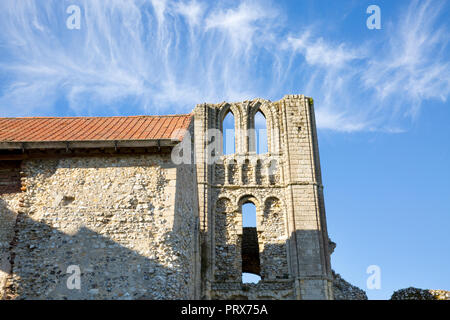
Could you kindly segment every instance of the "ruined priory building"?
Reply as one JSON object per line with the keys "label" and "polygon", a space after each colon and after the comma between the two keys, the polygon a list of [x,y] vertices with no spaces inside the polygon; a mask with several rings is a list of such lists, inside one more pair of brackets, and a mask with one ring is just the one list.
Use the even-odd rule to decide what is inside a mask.
{"label": "ruined priory building", "polygon": [[[5,299],[333,299],[333,277],[329,259],[334,244],[328,238],[314,113],[312,100],[302,95],[288,95],[276,103],[260,99],[238,103],[198,104],[191,114],[167,116],[97,117],[60,118],[0,118],[0,298]],[[235,119],[235,153],[224,155],[222,145],[223,120],[230,111]],[[268,153],[256,153],[255,116],[260,111],[266,119]],[[242,227],[242,205],[252,203],[256,208],[256,227]],[[262,279],[256,284],[242,284],[242,272],[257,274]]]}

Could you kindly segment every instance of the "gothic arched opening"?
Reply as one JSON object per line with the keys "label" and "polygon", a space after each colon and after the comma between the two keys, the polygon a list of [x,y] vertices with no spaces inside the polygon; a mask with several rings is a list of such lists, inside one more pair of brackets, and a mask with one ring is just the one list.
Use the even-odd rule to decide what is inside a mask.
{"label": "gothic arched opening", "polygon": [[223,154],[225,155],[234,154],[235,152],[235,119],[233,114],[230,110],[225,117],[222,124],[223,146]]}
{"label": "gothic arched opening", "polygon": [[253,152],[254,151],[258,154],[264,154],[268,152],[268,142],[267,127],[267,123],[266,119],[264,115],[261,111],[259,111],[255,114],[254,121],[254,136],[253,138],[255,143]]}

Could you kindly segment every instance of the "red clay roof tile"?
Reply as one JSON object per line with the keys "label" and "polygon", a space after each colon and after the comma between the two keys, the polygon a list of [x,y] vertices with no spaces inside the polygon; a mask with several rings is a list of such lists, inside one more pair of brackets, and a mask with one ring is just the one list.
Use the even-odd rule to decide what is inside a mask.
{"label": "red clay roof tile", "polygon": [[39,142],[84,141],[129,140],[148,140],[169,139],[173,138],[178,139],[182,138],[177,131],[178,129],[187,130],[191,121],[192,115],[188,114],[184,115],[158,116],[102,117],[75,117],[59,118],[53,117],[15,118],[0,118],[0,142]]}

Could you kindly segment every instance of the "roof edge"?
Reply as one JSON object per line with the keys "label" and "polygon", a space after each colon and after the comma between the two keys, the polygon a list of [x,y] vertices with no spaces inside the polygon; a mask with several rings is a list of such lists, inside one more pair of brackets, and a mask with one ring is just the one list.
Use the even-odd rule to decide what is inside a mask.
{"label": "roof edge", "polygon": [[86,149],[99,148],[110,148],[133,147],[137,148],[154,147],[173,147],[182,140],[177,139],[154,139],[150,140],[111,140],[89,141],[54,141],[56,142],[48,141],[24,142],[0,142],[0,150],[18,150],[41,149],[78,149],[82,148]]}
{"label": "roof edge", "polygon": [[186,114],[182,114],[160,115],[141,115],[119,116],[64,116],[60,117],[56,116],[40,116],[32,117],[34,116],[26,117],[0,117],[0,120],[5,119],[19,119],[17,120],[24,119],[83,119],[116,118],[156,118],[179,117],[192,117],[193,115],[192,113],[188,113]]}

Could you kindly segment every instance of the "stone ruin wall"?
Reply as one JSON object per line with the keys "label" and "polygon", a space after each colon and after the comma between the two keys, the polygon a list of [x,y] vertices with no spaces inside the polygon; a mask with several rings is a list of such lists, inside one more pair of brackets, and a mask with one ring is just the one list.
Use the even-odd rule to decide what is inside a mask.
{"label": "stone ruin wall", "polygon": [[[213,164],[198,165],[199,194],[207,200],[200,204],[200,211],[204,250],[202,275],[204,299],[332,299],[332,278],[327,245],[329,241],[327,234],[315,124],[311,99],[300,95],[290,95],[277,102],[258,99],[236,103],[206,104],[199,105],[194,109],[197,158],[204,163],[207,156],[211,155],[216,159]],[[243,261],[249,259],[249,253],[243,254],[243,250],[254,250],[245,242],[254,230],[245,230],[242,226],[242,205],[249,202],[256,206],[258,252],[260,267],[251,272],[262,276],[258,284],[242,284]],[[217,141],[217,137],[208,135],[210,130],[223,132],[222,123],[228,112],[232,112],[235,120],[235,154],[223,156],[219,145],[215,151],[212,142]],[[251,136],[255,116],[261,110],[267,122],[268,153],[264,154],[255,154],[255,141]]]}
{"label": "stone ruin wall", "polygon": [[14,236],[14,227],[16,219],[16,213],[19,209],[20,202],[21,198],[20,193],[21,189],[20,170],[20,162],[16,161],[12,161],[4,162],[0,161],[0,300],[3,295],[2,288],[4,288],[10,272],[10,258],[9,249]]}
{"label": "stone ruin wall", "polygon": [[[265,190],[250,188],[246,191],[253,196],[243,196],[239,190],[217,190],[220,197],[215,208],[215,234],[214,281],[212,285],[212,299],[294,299],[294,284],[289,275],[287,251],[287,239],[285,212],[279,199],[282,198],[282,191],[276,188],[268,195]],[[260,266],[260,270],[251,272],[261,275],[262,281],[258,284],[247,284],[241,285],[242,269],[242,248],[245,230],[242,226],[242,205],[247,201],[251,201],[256,204],[257,220],[257,237]]]}
{"label": "stone ruin wall", "polygon": [[427,289],[423,289],[412,287],[408,287],[410,288],[401,289],[394,292],[389,300],[450,300],[450,291],[443,290]]}
{"label": "stone ruin wall", "polygon": [[[24,160],[22,164],[22,184],[25,190],[21,193],[0,194],[1,292],[4,299],[180,299],[195,298],[199,297],[198,276],[199,263],[198,232],[198,208],[194,167],[189,165],[175,166],[171,163],[170,155],[144,155],[140,156],[126,156],[32,160]],[[67,288],[66,282],[69,276],[66,269],[71,265],[78,265],[81,271],[81,290]]]}
{"label": "stone ruin wall", "polygon": [[[273,166],[272,158],[265,156],[241,156],[232,155],[222,157],[214,167],[215,184],[213,190],[213,199],[218,199],[213,208],[215,252],[214,260],[214,281],[212,285],[212,299],[295,299],[294,284],[289,275],[287,249],[288,241],[284,188],[280,187],[282,166],[277,160],[278,166]],[[242,205],[247,202],[255,204],[257,225],[256,230],[260,269],[250,271],[261,276],[262,281],[257,284],[241,284],[243,260],[242,255],[244,235],[245,231],[242,225]],[[224,173],[224,168],[228,168],[228,172]],[[268,169],[272,164],[273,170]]]}
{"label": "stone ruin wall", "polygon": [[[155,155],[102,158],[80,158],[49,160],[24,160],[22,166],[24,191],[9,198],[1,196],[0,207],[11,223],[2,224],[1,234],[7,247],[6,254],[14,275],[7,277],[3,292],[6,298],[20,298],[155,299],[201,298],[206,299],[333,299],[326,224],[313,110],[308,97],[293,95],[274,103],[260,99],[233,104],[199,105],[194,109],[195,129],[194,139],[195,165],[173,166],[169,156]],[[258,251],[262,281],[256,284],[242,284],[242,243],[245,232],[242,227],[242,205],[250,201],[256,206]],[[230,109],[236,117],[236,154],[219,157],[214,164],[207,163],[206,156],[210,152],[208,128],[221,129],[221,122]],[[256,156],[252,151],[252,142],[246,134],[258,109],[263,112],[267,121],[269,153]],[[82,273],[82,289],[68,291],[65,284],[67,277],[66,271],[69,264],[80,265]],[[197,242],[197,230],[201,237],[201,251]],[[8,266],[2,266],[2,271],[8,272]],[[21,212],[15,220],[15,212]]]}

